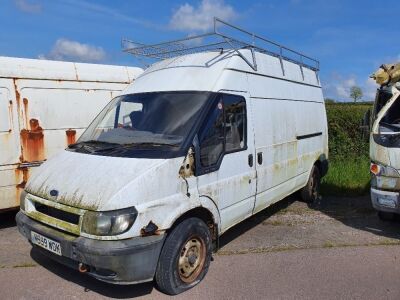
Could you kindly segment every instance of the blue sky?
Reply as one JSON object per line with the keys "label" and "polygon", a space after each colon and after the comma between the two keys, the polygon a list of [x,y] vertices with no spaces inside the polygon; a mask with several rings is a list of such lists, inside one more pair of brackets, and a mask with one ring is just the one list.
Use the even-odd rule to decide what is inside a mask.
{"label": "blue sky", "polygon": [[320,74],[326,97],[332,97],[339,100],[348,100],[348,90],[353,85],[358,85],[364,89],[364,100],[371,100],[376,86],[367,78],[380,64],[400,61],[400,26],[398,20],[400,12],[400,1],[344,0],[329,1],[325,0],[272,0],[258,1],[220,0],[118,1],[60,0],[56,1],[26,0],[1,0],[0,13],[0,55],[33,58],[41,58],[127,65],[139,65],[135,58],[121,52],[120,43],[122,36],[146,43],[156,42],[208,31],[213,16],[218,16],[240,26],[319,59],[321,63],[321,70]]}

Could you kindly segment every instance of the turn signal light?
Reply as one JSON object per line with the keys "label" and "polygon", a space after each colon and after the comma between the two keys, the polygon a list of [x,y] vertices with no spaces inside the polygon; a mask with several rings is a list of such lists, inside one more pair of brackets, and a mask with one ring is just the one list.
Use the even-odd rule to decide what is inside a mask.
{"label": "turn signal light", "polygon": [[372,163],[371,162],[370,169],[371,173],[375,174],[373,175],[378,175],[380,172],[380,166],[376,164]]}

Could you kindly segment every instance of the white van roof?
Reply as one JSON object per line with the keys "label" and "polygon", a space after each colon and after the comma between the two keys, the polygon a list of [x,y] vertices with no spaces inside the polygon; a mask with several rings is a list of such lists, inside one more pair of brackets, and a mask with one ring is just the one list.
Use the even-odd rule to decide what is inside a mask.
{"label": "white van roof", "polygon": [[34,59],[7,57],[0,56],[0,78],[33,79],[54,80],[77,81],[123,83],[130,83],[140,75],[144,71],[140,68],[134,67],[80,63]]}

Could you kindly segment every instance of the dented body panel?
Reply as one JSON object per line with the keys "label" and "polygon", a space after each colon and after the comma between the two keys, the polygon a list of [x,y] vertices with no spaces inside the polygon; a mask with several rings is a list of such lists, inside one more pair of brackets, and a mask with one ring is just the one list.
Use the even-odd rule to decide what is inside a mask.
{"label": "dented body panel", "polygon": [[47,159],[77,140],[79,136],[101,109],[114,97],[119,93],[141,73],[141,69],[115,66],[96,65],[40,60],[0,57],[0,206],[0,210],[18,207],[21,192],[34,169]]}
{"label": "dented body panel", "polygon": [[[257,52],[258,71],[254,71],[234,51],[198,53],[165,60],[153,65],[137,78],[122,94],[127,96],[133,94],[142,95],[167,92],[206,92],[212,94],[201,112],[198,123],[191,128],[188,139],[190,143],[176,156],[151,158],[144,149],[140,156],[118,155],[111,151],[108,155],[68,149],[47,160],[29,180],[26,186],[26,195],[20,219],[24,219],[23,215],[52,227],[55,221],[37,213],[36,199],[43,199],[57,203],[63,212],[69,207],[84,211],[77,224],[79,233],[66,227],[62,230],[90,240],[109,241],[126,241],[157,236],[166,236],[176,223],[187,215],[200,217],[209,227],[214,240],[231,227],[306,185],[311,171],[315,164],[326,162],[328,157],[328,139],[326,116],[322,92],[317,73],[288,61],[280,62],[279,58]],[[104,214],[133,208],[137,213],[134,221],[129,229],[119,234],[90,234],[84,230],[82,223],[85,216],[93,213]],[[120,121],[119,110],[121,106],[116,102],[116,114],[110,127],[89,127],[81,139],[92,129],[94,138],[115,131],[114,146],[117,150],[130,144],[115,145],[120,135],[137,136],[141,123],[133,118],[139,112],[135,110],[122,116],[128,121]],[[218,135],[208,144],[203,142],[219,128],[223,128],[223,135]],[[250,59],[252,54],[250,50],[241,50],[241,54]],[[39,126],[44,129],[49,125],[42,121]],[[117,101],[125,101],[123,96]]]}
{"label": "dented body panel", "polygon": [[[400,92],[396,83],[398,78],[390,83],[382,80],[382,83],[388,83],[389,85],[381,87],[378,91],[376,101],[374,105],[373,122],[370,137],[370,153],[371,163],[379,167],[379,172],[371,172],[371,199],[374,208],[379,211],[395,213],[400,214],[400,143],[398,143],[398,137],[400,129],[400,114],[398,108],[400,97]],[[385,93],[392,96],[383,105],[380,103],[380,94]],[[376,83],[381,83],[378,79]]]}

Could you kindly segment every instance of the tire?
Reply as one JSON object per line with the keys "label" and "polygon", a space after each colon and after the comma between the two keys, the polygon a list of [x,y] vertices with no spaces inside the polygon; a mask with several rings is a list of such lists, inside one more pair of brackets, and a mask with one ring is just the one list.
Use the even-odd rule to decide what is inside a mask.
{"label": "tire", "polygon": [[206,224],[199,218],[189,218],[177,225],[168,236],[161,252],[155,275],[155,280],[160,291],[170,295],[175,295],[183,292],[195,286],[203,279],[207,272],[211,261],[212,245],[212,240],[210,231]]}
{"label": "tire", "polygon": [[393,213],[388,212],[378,211],[378,216],[380,220],[385,221],[393,221],[395,219],[396,215]]}
{"label": "tire", "polygon": [[300,192],[301,196],[302,199],[307,203],[312,204],[316,204],[318,201],[320,197],[320,192],[321,178],[319,168],[314,165],[311,171],[310,176],[307,183],[305,187],[302,188]]}

